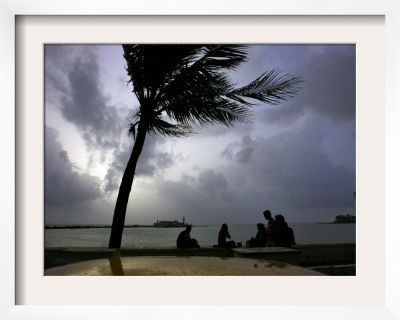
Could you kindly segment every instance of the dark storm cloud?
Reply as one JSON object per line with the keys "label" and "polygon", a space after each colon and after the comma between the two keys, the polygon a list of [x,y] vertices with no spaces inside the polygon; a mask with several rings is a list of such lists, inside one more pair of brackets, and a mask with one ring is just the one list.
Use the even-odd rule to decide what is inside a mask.
{"label": "dark storm cloud", "polygon": [[[115,203],[102,199],[95,199],[95,200],[76,202],[72,202],[67,205],[51,204],[45,204],[45,224],[48,225],[66,224],[73,225],[109,225],[112,218],[112,214],[114,210]],[[107,246],[108,242],[103,245]]]}
{"label": "dark storm cloud", "polygon": [[[350,171],[341,166],[334,166],[319,146],[323,140],[324,130],[322,125],[316,125],[316,116],[312,116],[300,121],[290,129],[284,131],[269,138],[258,137],[244,144],[229,145],[228,150],[232,160],[236,162],[235,166],[230,167],[230,174],[225,173],[226,176],[235,175],[235,171],[246,177],[249,185],[264,190],[265,199],[271,199],[289,204],[294,208],[333,207],[353,206],[352,193],[355,189],[355,172]],[[242,153],[248,154],[248,144],[252,145],[253,158],[244,165],[239,161]]]}
{"label": "dark storm cloud", "polygon": [[198,191],[197,193],[193,183],[197,183],[195,177],[183,176],[180,181],[176,181],[166,180],[162,178],[157,179],[156,184],[158,195],[170,200],[173,199],[174,203],[175,202],[179,212],[189,212],[195,208],[202,208],[204,200],[202,196],[201,197]]}
{"label": "dark storm cloud", "polygon": [[233,221],[228,219],[234,218],[230,209],[234,209],[237,203],[224,175],[212,169],[200,170],[198,177],[187,175],[183,175],[180,181],[167,180],[161,177],[155,180],[155,184],[157,196],[150,206],[157,206],[156,211],[159,217],[170,219],[174,219],[185,216],[190,223],[220,223],[220,221]]}
{"label": "dark storm cloud", "polygon": [[88,152],[88,166],[92,165],[93,161],[99,161],[103,163],[107,158],[108,152],[113,153],[119,146],[121,138],[127,129],[128,119],[134,109],[122,111],[112,104],[109,97],[105,95],[101,81],[101,72],[97,57],[98,46],[72,45],[45,45],[45,68],[46,78],[45,82],[46,102],[46,108],[58,108],[64,118],[75,126],[86,144]]}
{"label": "dark storm cloud", "polygon": [[[279,68],[284,73],[300,76],[305,80],[301,86],[301,91],[294,97],[278,106],[257,109],[262,120],[268,124],[288,124],[304,114],[306,107],[319,114],[324,115],[335,121],[347,121],[355,119],[356,95],[355,89],[356,81],[356,73],[355,45],[349,45],[277,45],[275,46],[255,46],[252,55],[252,59],[243,71],[243,78],[247,77],[258,68],[263,67],[267,69]],[[275,61],[272,65],[270,61]]]}
{"label": "dark storm cloud", "polygon": [[168,198],[174,198],[179,203],[181,202],[189,204],[195,199],[196,199],[191,206],[192,209],[196,207],[195,203],[206,203],[210,201],[221,200],[225,202],[229,202],[233,201],[233,196],[229,189],[227,181],[223,174],[219,173],[212,169],[200,170],[198,177],[195,177],[187,175],[183,175],[180,181],[170,181],[162,179],[162,183],[158,183],[158,189],[159,194]]}
{"label": "dark storm cloud", "polygon": [[57,139],[59,135],[58,131],[49,127],[45,127],[45,201],[46,205],[70,205],[74,203],[101,198],[103,195],[100,187],[101,181],[96,177],[91,176],[87,174],[80,174],[75,170],[74,165],[69,159],[68,154],[63,148],[61,144]]}
{"label": "dark storm cloud", "polygon": [[198,179],[198,186],[197,184],[198,189],[209,197],[213,199],[220,197],[225,201],[229,202],[233,200],[233,196],[228,190],[228,185],[227,181],[224,176],[220,173],[218,173],[211,169],[207,169],[200,172]]}
{"label": "dark storm cloud", "polygon": [[305,95],[315,94],[312,100],[308,98],[305,102],[318,112],[327,115],[333,120],[342,121],[351,120],[355,118],[356,96],[356,72],[355,45],[344,45],[342,46],[328,46],[321,50],[309,55],[303,68],[309,84],[305,84]]}
{"label": "dark storm cloud", "polygon": [[74,123],[81,132],[83,137],[89,146],[105,148],[112,148],[119,142],[119,138],[124,121],[123,114],[120,113],[117,108],[109,103],[109,98],[102,93],[102,85],[100,82],[100,69],[96,57],[94,48],[86,47],[83,54],[76,58],[70,66],[67,74],[67,78],[70,90],[69,95],[65,95],[62,100],[62,113],[65,118],[72,123]]}
{"label": "dark storm cloud", "polygon": [[[261,211],[268,207],[276,214],[283,214],[291,221],[331,221],[336,214],[341,214],[350,208],[354,207],[355,173],[351,166],[334,165],[322,147],[326,141],[326,136],[331,135],[329,121],[309,111],[286,128],[269,137],[245,135],[236,142],[228,143],[226,149],[221,152],[222,157],[229,160],[225,165],[200,170],[199,178],[185,175],[180,181],[167,181],[157,182],[157,189],[161,199],[167,199],[175,204],[173,215],[178,216],[185,216],[192,221],[199,219],[208,223],[218,223],[226,221],[233,223],[246,223],[262,221]],[[355,139],[349,131],[348,139]],[[226,199],[223,195],[229,195]]]}
{"label": "dark storm cloud", "polygon": [[138,175],[148,176],[152,176],[156,170],[162,170],[171,167],[175,162],[175,156],[170,152],[164,150],[165,143],[167,138],[158,135],[148,135],[139,160],[137,170]]}
{"label": "dark storm cloud", "polygon": [[[241,143],[233,142],[235,143],[230,143],[222,153],[222,156],[235,161],[239,163],[247,163],[251,160],[255,145],[254,141],[251,139],[249,135],[244,135],[242,139]],[[235,152],[235,149],[239,149],[240,150]]]}
{"label": "dark storm cloud", "polygon": [[355,120],[356,94],[356,53],[354,45],[259,45],[250,47],[249,58],[237,71],[229,73],[237,87],[244,85],[249,83],[265,72],[275,69],[281,70],[281,74],[288,74],[302,77],[301,90],[294,96],[276,106],[260,103],[255,100],[250,101],[257,104],[249,110],[253,113],[249,118],[250,122],[236,124],[234,128],[226,128],[220,125],[211,126],[204,129],[195,131],[200,133],[199,137],[221,136],[234,133],[240,135],[250,134],[253,130],[254,120],[258,119],[268,125],[288,125],[302,116],[309,110],[318,114],[325,116],[334,121],[351,121]]}
{"label": "dark storm cloud", "polygon": [[45,49],[45,99],[48,103],[46,107],[56,106],[56,107],[60,108],[61,104],[60,105],[61,100],[60,97],[68,94],[69,90],[67,75],[65,71],[65,66],[68,66],[71,62],[70,60],[73,56],[66,54],[64,46],[46,45],[44,51]]}
{"label": "dark storm cloud", "polygon": [[113,150],[112,159],[109,165],[108,164],[107,172],[104,179],[105,183],[104,190],[109,193],[118,190],[119,186],[120,186],[121,180],[132,150],[132,144],[125,142],[121,148],[116,148]]}

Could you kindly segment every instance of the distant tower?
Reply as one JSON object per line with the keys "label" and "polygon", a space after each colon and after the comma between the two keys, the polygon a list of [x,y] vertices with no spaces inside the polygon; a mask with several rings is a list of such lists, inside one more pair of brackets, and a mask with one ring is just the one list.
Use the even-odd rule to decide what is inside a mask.
{"label": "distant tower", "polygon": [[185,224],[185,217],[183,217],[183,224]]}

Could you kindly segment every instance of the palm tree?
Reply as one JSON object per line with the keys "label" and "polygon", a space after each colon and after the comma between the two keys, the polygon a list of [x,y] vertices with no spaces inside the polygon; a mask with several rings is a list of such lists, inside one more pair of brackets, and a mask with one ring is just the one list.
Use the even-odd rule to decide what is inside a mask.
{"label": "palm tree", "polygon": [[204,126],[210,124],[221,123],[229,127],[238,122],[247,121],[250,107],[254,105],[250,100],[255,100],[271,104],[278,104],[295,94],[299,89],[300,77],[283,75],[277,70],[266,72],[246,86],[236,88],[228,76],[228,71],[234,70],[246,59],[249,47],[245,45],[140,45],[124,44],[123,49],[127,64],[126,69],[133,86],[133,91],[139,102],[139,107],[136,113],[132,116],[128,133],[133,136],[135,142],[121,182],[115,208],[110,239],[108,248],[120,248],[128,200],[138,160],[148,133],[158,133],[166,136],[183,137],[192,133],[193,126]]}

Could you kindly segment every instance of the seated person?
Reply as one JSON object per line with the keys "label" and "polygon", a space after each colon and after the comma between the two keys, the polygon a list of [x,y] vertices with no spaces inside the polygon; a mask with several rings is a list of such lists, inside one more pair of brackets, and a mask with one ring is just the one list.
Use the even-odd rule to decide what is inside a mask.
{"label": "seated person", "polygon": [[200,248],[200,247],[197,240],[190,237],[191,227],[192,226],[187,226],[185,230],[180,233],[177,239],[177,247],[180,248]]}
{"label": "seated person", "polygon": [[296,244],[295,241],[294,234],[292,228],[290,228],[285,220],[284,216],[280,215],[276,215],[275,218],[277,229],[276,245],[280,247],[285,247],[290,248],[291,246]]}
{"label": "seated person", "polygon": [[259,223],[257,225],[257,230],[258,230],[255,238],[252,237],[251,239],[246,241],[246,247],[265,247],[267,243],[268,238],[267,231],[264,225],[265,224]]}
{"label": "seated person", "polygon": [[231,237],[229,233],[227,224],[223,224],[219,232],[218,239],[218,246],[224,248],[236,248],[236,246],[235,241],[226,241],[226,237],[230,239]]}

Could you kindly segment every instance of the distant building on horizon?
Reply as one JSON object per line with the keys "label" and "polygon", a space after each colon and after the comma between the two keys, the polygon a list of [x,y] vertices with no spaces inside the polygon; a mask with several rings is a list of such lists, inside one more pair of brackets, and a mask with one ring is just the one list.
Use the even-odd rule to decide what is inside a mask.
{"label": "distant building on horizon", "polygon": [[188,225],[185,220],[185,217],[183,217],[183,221],[181,222],[180,222],[176,220],[171,221],[167,221],[161,220],[162,221],[156,220],[158,221],[153,224],[154,227],[167,228],[181,227],[185,227]]}
{"label": "distant building on horizon", "polygon": [[335,217],[335,219],[334,223],[355,223],[356,221],[356,216],[354,215],[347,214],[345,215],[339,215]]}

